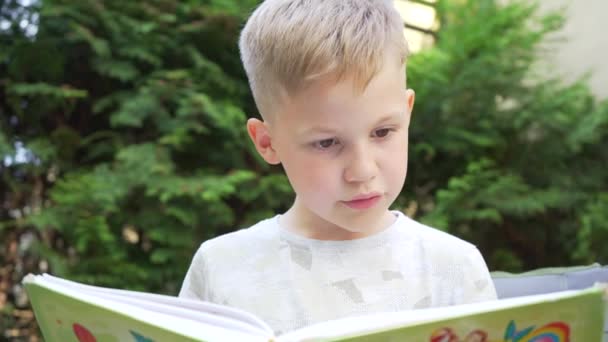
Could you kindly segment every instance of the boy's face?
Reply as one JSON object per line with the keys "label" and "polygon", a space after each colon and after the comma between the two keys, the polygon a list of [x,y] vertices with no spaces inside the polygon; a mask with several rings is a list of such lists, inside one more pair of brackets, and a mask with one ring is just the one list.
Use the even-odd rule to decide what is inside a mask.
{"label": "boy's face", "polygon": [[352,239],[367,236],[384,229],[395,220],[388,209],[400,192],[404,183],[407,169],[408,129],[414,98],[414,92],[405,88],[405,68],[391,65],[384,67],[362,93],[355,91],[353,80],[349,78],[337,83],[319,81],[285,103],[276,117],[266,123],[252,118],[248,123],[248,130],[258,150],[269,163],[282,163],[296,196],[295,204],[282,218],[281,225],[303,235],[317,239],[336,240]]}

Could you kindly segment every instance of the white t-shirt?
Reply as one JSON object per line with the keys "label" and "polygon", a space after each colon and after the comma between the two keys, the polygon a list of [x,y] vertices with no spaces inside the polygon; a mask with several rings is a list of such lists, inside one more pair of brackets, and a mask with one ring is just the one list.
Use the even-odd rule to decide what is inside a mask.
{"label": "white t-shirt", "polygon": [[249,228],[230,233],[204,242],[196,253],[183,283],[179,296],[198,299],[236,307],[254,314],[266,322],[279,334],[322,321],[362,314],[453,305],[495,299],[496,292],[483,257],[475,246],[454,236],[419,223],[394,210],[397,219],[390,227],[371,236],[355,240],[337,241],[314,240],[300,236],[280,227],[278,223],[279,215],[262,221]]}

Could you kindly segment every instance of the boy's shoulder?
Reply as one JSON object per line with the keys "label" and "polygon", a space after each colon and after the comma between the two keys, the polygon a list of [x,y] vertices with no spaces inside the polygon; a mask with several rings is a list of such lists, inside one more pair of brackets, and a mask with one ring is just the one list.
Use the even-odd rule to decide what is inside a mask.
{"label": "boy's shoulder", "polygon": [[431,227],[408,217],[404,215],[404,223],[405,231],[420,244],[425,247],[425,250],[431,251],[434,253],[455,255],[459,253],[466,254],[473,252],[477,252],[477,247],[473,244],[454,235],[436,228]]}
{"label": "boy's shoulder", "polygon": [[266,219],[262,220],[249,227],[240,229],[233,232],[218,236],[202,243],[198,253],[221,255],[225,255],[230,254],[235,255],[245,253],[253,249],[258,250],[268,248],[277,243],[277,234],[276,217]]}

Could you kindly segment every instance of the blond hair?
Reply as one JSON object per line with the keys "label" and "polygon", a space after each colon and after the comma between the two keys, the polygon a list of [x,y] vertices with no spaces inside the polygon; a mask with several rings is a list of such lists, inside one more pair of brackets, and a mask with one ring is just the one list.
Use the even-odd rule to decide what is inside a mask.
{"label": "blond hair", "polygon": [[325,76],[331,76],[336,82],[345,77],[353,77],[357,88],[362,91],[383,66],[387,58],[394,58],[397,63],[403,64],[408,54],[408,49],[403,32],[403,21],[390,0],[265,0],[251,15],[242,31],[239,42],[241,57],[258,110],[266,118],[274,111],[273,106],[280,102],[285,95],[292,96],[313,81]]}

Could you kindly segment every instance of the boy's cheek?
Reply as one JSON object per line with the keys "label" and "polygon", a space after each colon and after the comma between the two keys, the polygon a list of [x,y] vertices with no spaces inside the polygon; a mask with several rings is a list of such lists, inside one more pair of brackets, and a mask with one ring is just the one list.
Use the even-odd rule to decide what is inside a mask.
{"label": "boy's cheek", "polygon": [[317,194],[323,195],[333,192],[339,183],[340,172],[328,165],[328,162],[319,162],[302,160],[298,165],[294,165],[292,172],[288,175],[296,189],[312,195]]}

